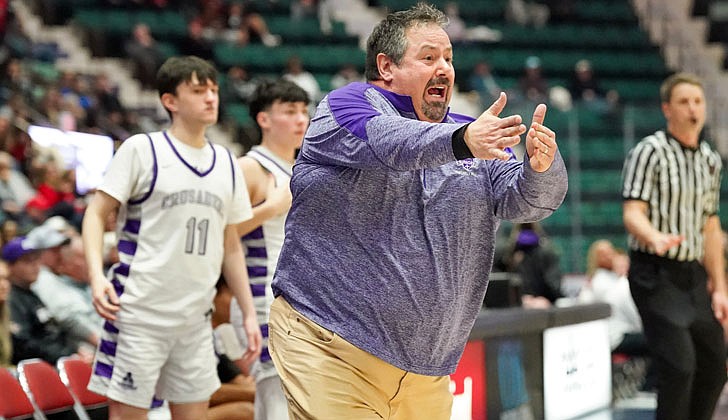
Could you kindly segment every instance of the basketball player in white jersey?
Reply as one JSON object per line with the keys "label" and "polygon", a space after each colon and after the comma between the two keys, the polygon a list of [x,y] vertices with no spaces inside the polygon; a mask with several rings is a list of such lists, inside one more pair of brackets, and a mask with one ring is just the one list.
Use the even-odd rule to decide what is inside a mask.
{"label": "basketball player in white jersey", "polygon": [[[284,236],[284,222],[291,203],[291,194],[289,186],[296,150],[300,147],[309,122],[307,93],[293,82],[280,79],[275,81],[265,81],[258,86],[249,106],[251,115],[261,129],[261,144],[253,147],[247,154],[239,159],[238,163],[244,175],[250,200],[253,204],[253,218],[240,224],[238,229],[244,248],[254,303],[263,338],[261,357],[251,366],[251,374],[256,378],[255,420],[279,420],[288,418],[287,402],[267,347],[269,309],[273,299],[271,284]],[[245,342],[244,318],[238,306],[233,302],[231,306],[231,320],[241,341]]]}
{"label": "basketball player in white jersey", "polygon": [[[245,316],[244,329],[248,344],[244,359],[253,360],[259,356],[261,340],[236,225],[251,217],[252,213],[243,178],[230,153],[225,149],[206,140],[205,129],[216,122],[218,114],[218,88],[215,69],[204,60],[192,56],[171,58],[162,65],[156,78],[162,104],[171,116],[172,122],[169,130],[132,136],[121,145],[85,214],[83,228],[95,308],[106,320],[102,338],[97,350],[89,389],[109,397],[109,419],[145,419],[154,396],[168,401],[173,419],[205,419],[209,397],[220,385],[217,375],[210,318],[216,281],[222,271]],[[106,217],[118,210],[117,222],[119,262],[109,271],[108,280],[102,269],[102,238]]]}

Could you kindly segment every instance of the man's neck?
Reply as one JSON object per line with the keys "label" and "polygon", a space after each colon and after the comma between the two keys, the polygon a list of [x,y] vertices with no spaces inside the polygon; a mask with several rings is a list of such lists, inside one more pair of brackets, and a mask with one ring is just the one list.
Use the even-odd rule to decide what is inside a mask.
{"label": "man's neck", "polygon": [[675,128],[668,125],[668,131],[673,138],[674,138],[684,146],[690,148],[694,148],[698,146],[700,133],[699,131],[691,130],[680,130]]}
{"label": "man's neck", "polygon": [[206,126],[192,126],[188,124],[187,125],[181,122],[174,122],[169,129],[169,133],[181,142],[192,147],[201,148],[207,144],[205,136]]}
{"label": "man's neck", "polygon": [[289,163],[293,164],[295,160],[295,148],[287,147],[272,141],[268,141],[264,138],[261,142],[261,146],[264,147],[274,154],[277,157]]}

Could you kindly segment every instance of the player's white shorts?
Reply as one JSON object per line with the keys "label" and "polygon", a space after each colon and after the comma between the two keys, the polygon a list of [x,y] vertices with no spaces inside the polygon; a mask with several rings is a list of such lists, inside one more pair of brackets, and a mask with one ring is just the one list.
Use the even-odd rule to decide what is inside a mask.
{"label": "player's white shorts", "polygon": [[220,385],[216,367],[217,362],[213,347],[213,337],[210,321],[203,318],[199,324],[175,330],[152,330],[143,327],[124,325],[118,330],[109,322],[105,323],[101,341],[97,349],[93,370],[93,374],[88,386],[89,390],[104,395],[113,400],[141,408],[150,408],[154,397],[174,403],[189,403],[206,401]]}

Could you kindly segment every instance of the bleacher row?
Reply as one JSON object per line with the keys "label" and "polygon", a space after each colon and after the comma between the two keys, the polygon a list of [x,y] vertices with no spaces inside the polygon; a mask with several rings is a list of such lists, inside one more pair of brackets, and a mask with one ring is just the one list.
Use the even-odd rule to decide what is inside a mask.
{"label": "bleacher row", "polygon": [[[570,171],[570,185],[580,187],[580,202],[576,207],[570,193],[564,206],[542,223],[564,255],[574,254],[574,258],[561,258],[564,272],[584,272],[585,248],[596,238],[610,238],[620,247],[627,246],[621,220],[620,173],[625,154],[624,127],[630,127],[636,140],[665,125],[659,106],[658,91],[660,83],[669,72],[658,49],[642,30],[629,0],[600,0],[573,3],[575,8],[568,20],[560,19],[541,28],[523,27],[509,23],[503,18],[508,0],[457,1],[460,15],[469,26],[484,25],[503,33],[500,42],[456,42],[454,62],[459,81],[465,80],[475,64],[482,59],[489,62],[503,88],[514,88],[523,71],[525,57],[536,55],[541,59],[544,74],[552,87],[565,84],[578,60],[589,59],[604,88],[616,90],[620,96],[621,107],[618,114],[607,117],[577,106],[574,111],[562,112],[551,107],[545,122],[559,133],[561,149]],[[257,43],[242,46],[220,43],[214,47],[215,62],[223,72],[232,66],[241,65],[255,75],[280,75],[287,59],[293,55],[301,56],[305,68],[314,74],[323,92],[328,91],[330,78],[341,65],[351,62],[362,71],[365,53],[358,48],[358,39],[346,33],[342,22],[336,22],[332,34],[323,36],[315,17],[295,22],[290,19],[290,0],[254,0],[255,7],[265,18],[272,32],[280,35],[283,41],[281,47],[269,48]],[[155,37],[164,44],[168,54],[176,53],[180,41],[186,32],[187,17],[184,11],[102,8],[94,0],[59,0],[54,4],[63,8],[67,23],[74,24],[96,37],[102,35],[115,43],[127,37],[135,22],[149,22]],[[225,107],[227,115],[242,124],[249,123],[246,104],[229,102]],[[405,9],[419,0],[379,0],[378,4],[391,10]],[[581,238],[573,238],[576,208],[580,209]],[[442,9],[449,0],[430,0]],[[578,170],[572,166],[574,153],[578,153]],[[577,118],[576,132],[571,122],[573,118]],[[576,141],[568,142],[578,134]]]}
{"label": "bleacher row", "polygon": [[86,389],[91,373],[91,366],[82,360],[70,357],[64,357],[58,360],[56,368],[42,359],[31,359],[20,361],[16,372],[0,367],[0,419],[16,420],[25,419],[43,420],[48,419],[60,419],[99,420],[108,418],[107,398],[91,392]]}

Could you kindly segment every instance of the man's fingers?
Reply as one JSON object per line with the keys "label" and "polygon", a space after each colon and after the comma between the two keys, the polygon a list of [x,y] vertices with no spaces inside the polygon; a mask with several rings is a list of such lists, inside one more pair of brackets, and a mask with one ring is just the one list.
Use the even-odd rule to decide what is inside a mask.
{"label": "man's fingers", "polygon": [[114,287],[113,286],[108,288],[107,292],[108,296],[108,300],[111,305],[118,306],[119,304],[119,298]]}
{"label": "man's fingers", "polygon": [[547,108],[545,104],[538,104],[534,111],[532,122],[535,122],[539,124],[543,124],[544,121]]}
{"label": "man's fingers", "polygon": [[505,107],[507,102],[507,98],[505,93],[501,92],[499,97],[485,112],[492,114],[490,115],[498,116],[502,112]]}

